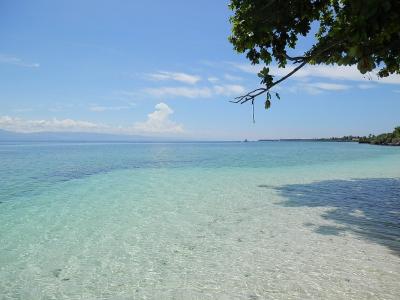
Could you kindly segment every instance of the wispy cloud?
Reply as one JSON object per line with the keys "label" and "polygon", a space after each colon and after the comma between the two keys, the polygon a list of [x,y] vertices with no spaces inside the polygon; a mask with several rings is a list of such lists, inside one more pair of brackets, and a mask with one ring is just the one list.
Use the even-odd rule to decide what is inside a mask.
{"label": "wispy cloud", "polygon": [[243,86],[239,85],[233,85],[227,84],[225,85],[216,85],[213,87],[213,91],[218,95],[231,96],[236,96],[244,93],[245,92],[245,88]]}
{"label": "wispy cloud", "polygon": [[360,89],[369,89],[374,88],[377,86],[374,84],[359,84],[356,86]]}
{"label": "wispy cloud", "polygon": [[155,105],[155,111],[149,114],[147,120],[143,122],[139,122],[135,123],[134,127],[135,131],[139,132],[150,133],[171,133],[175,134],[184,132],[183,126],[182,124],[178,124],[170,119],[170,116],[175,112],[166,104],[162,102]]}
{"label": "wispy cloud", "polygon": [[207,78],[208,81],[212,83],[215,83],[219,81],[219,78],[214,76],[211,76]]}
{"label": "wispy cloud", "polygon": [[398,74],[394,74],[387,77],[381,78],[376,78],[372,80],[375,82],[377,82],[389,84],[400,84],[400,75]]}
{"label": "wispy cloud", "polygon": [[314,95],[322,93],[324,91],[341,91],[346,90],[351,88],[351,86],[342,84],[338,84],[323,82],[318,82],[316,83],[303,83],[300,85],[298,85],[300,90],[301,89],[305,91],[310,94]]}
{"label": "wispy cloud", "polygon": [[206,87],[199,88],[195,87],[191,88],[187,87],[161,87],[157,88],[151,88],[145,89],[145,92],[152,96],[160,97],[171,96],[177,97],[194,98],[207,98],[212,96],[212,91],[210,88]]}
{"label": "wispy cloud", "polygon": [[6,55],[4,54],[0,54],[0,63],[5,64],[9,64],[18,66],[23,67],[32,68],[36,68],[40,67],[40,64],[38,63],[28,63],[17,57],[13,56]]}
{"label": "wispy cloud", "polygon": [[233,81],[239,81],[243,80],[243,78],[235,75],[229,74],[225,74],[224,77],[226,80]]}
{"label": "wispy cloud", "polygon": [[89,107],[89,110],[95,112],[115,111],[119,111],[128,109],[132,108],[133,105],[119,106],[105,106],[97,105],[93,105]]}
{"label": "wispy cloud", "polygon": [[317,95],[322,93],[325,91],[343,91],[351,88],[351,86],[349,85],[332,83],[328,82],[314,82],[316,83],[308,82],[303,82],[290,86],[284,90],[286,90],[293,93],[304,92],[311,95]]}
{"label": "wispy cloud", "polygon": [[33,108],[28,108],[28,107],[26,108],[16,108],[11,111],[18,113],[30,112],[34,110]]}
{"label": "wispy cloud", "polygon": [[158,81],[164,81],[169,80],[176,81],[189,84],[195,84],[201,80],[201,76],[193,75],[181,72],[175,72],[159,71],[155,73],[147,74],[147,75],[150,79]]}
{"label": "wispy cloud", "polygon": [[[334,80],[366,81],[376,82],[377,83],[400,84],[400,75],[396,74],[383,78],[379,78],[372,72],[365,75],[361,74],[355,66],[342,66],[312,65],[308,65],[293,74],[291,78],[296,79],[318,78],[322,78]],[[231,65],[240,70],[247,73],[258,73],[263,67],[258,65],[242,64],[232,63]],[[285,68],[279,68],[276,66],[269,66],[271,74],[278,77],[281,77],[287,74],[294,69],[294,66],[288,66]]]}
{"label": "wispy cloud", "polygon": [[101,131],[107,128],[107,126],[90,122],[84,121],[79,121],[71,119],[59,119],[55,118],[48,120],[27,120],[25,119],[7,116],[0,116],[0,128],[13,131],[20,132],[29,132],[52,131]]}
{"label": "wispy cloud", "polygon": [[164,97],[168,96],[188,98],[209,98],[218,95],[228,96],[232,96],[244,93],[245,89],[242,85],[224,84],[207,87],[169,87],[149,88],[144,91],[152,96],[159,97]]}
{"label": "wispy cloud", "polygon": [[307,84],[307,86],[322,90],[337,91],[349,89],[351,87],[348,85],[341,84],[322,82],[317,82],[315,83],[311,83]]}

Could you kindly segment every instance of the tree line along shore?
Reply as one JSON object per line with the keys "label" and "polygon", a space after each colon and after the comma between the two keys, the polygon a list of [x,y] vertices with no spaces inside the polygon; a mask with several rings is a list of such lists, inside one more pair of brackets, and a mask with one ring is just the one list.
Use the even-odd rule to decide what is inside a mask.
{"label": "tree line along shore", "polygon": [[[400,126],[394,129],[392,133],[385,133],[377,135],[361,136],[352,136],[352,135],[340,137],[323,138],[309,139],[282,139],[285,141],[315,141],[338,142],[356,142],[364,144],[383,145],[396,146],[400,146]],[[261,141],[272,141],[270,140],[258,140]]]}
{"label": "tree line along shore", "polygon": [[358,141],[360,143],[364,143],[380,145],[385,145],[400,146],[400,126],[399,126],[394,129],[392,133],[384,133],[376,136],[374,135],[370,135],[367,137],[360,137]]}
{"label": "tree line along shore", "polygon": [[382,145],[399,146],[400,146],[400,126],[398,126],[390,133],[385,133],[377,135],[373,135],[371,134],[368,136],[353,136],[335,137],[327,139],[317,139],[320,140],[334,141],[343,142],[356,142],[364,144]]}

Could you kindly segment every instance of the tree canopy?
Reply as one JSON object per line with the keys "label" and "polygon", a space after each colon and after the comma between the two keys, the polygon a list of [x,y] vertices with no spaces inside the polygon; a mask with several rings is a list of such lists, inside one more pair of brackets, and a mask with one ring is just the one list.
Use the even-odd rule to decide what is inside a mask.
{"label": "tree canopy", "polygon": [[386,133],[375,136],[376,135],[371,135],[367,137],[361,137],[359,140],[360,143],[366,143],[380,145],[385,145],[400,146],[400,127],[396,127],[392,133]]}
{"label": "tree canopy", "polygon": [[[258,74],[261,79],[262,87],[236,98],[234,103],[244,103],[249,101],[253,104],[256,97],[266,92],[265,109],[269,108],[274,93],[279,99],[279,94],[271,92],[271,88],[289,77],[307,64],[334,64],[347,66],[355,65],[362,74],[376,70],[378,77],[385,77],[395,73],[400,73],[400,0],[231,0],[230,7],[234,13],[230,20],[232,24],[232,33],[229,39],[235,50],[246,55],[252,64],[258,64],[262,63],[266,65]],[[317,27],[313,45],[308,49],[300,54],[296,48],[300,36],[311,36],[312,27]],[[283,77],[275,80],[267,66],[275,62],[278,67],[284,68],[289,62],[295,66]]]}

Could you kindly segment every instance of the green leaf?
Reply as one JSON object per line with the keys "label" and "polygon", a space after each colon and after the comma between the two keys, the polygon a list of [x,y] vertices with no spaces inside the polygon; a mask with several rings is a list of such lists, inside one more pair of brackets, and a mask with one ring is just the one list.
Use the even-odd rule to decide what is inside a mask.
{"label": "green leaf", "polygon": [[280,95],[277,93],[275,93],[276,97],[280,100]]}
{"label": "green leaf", "polygon": [[271,104],[271,101],[267,99],[265,102],[265,108],[266,110],[270,108]]}

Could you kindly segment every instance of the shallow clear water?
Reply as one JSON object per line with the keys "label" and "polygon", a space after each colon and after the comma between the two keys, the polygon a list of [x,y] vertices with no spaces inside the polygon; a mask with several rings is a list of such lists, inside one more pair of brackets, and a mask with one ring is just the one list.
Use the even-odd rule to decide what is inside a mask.
{"label": "shallow clear water", "polygon": [[114,143],[72,144],[40,143],[0,144],[0,299],[398,299],[400,290],[400,148],[341,143],[295,142],[259,142],[255,143],[188,143],[132,144]]}

